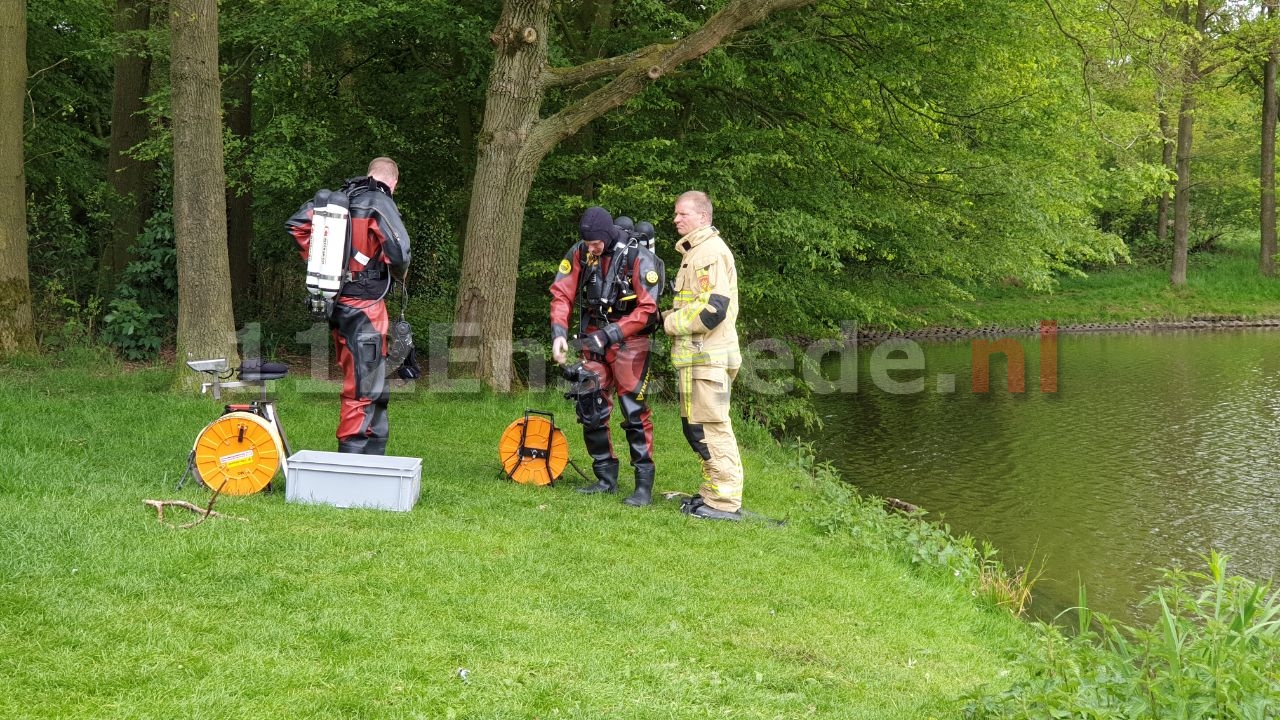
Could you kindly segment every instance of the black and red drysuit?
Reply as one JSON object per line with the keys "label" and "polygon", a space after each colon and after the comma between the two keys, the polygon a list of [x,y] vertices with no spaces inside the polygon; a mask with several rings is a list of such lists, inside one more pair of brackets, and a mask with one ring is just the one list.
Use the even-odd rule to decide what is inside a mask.
{"label": "black and red drysuit", "polygon": [[[584,439],[599,484],[582,490],[612,492],[617,486],[619,462],[613,448],[609,427],[615,393],[621,406],[622,420],[636,477],[637,494],[643,503],[634,502],[637,496],[627,499],[634,504],[647,504],[654,477],[652,420],[648,402],[651,335],[659,324],[658,303],[663,280],[663,264],[651,251],[628,239],[601,208],[591,208],[600,212],[600,217],[584,214],[581,236],[587,239],[591,222],[610,235],[601,257],[588,252],[586,239],[573,245],[563,259],[550,289],[552,338],[569,337],[569,325],[575,304],[580,308],[579,336],[583,368],[597,375],[603,400],[600,412],[578,414],[583,425]],[[615,276],[613,265],[622,262]],[[607,230],[601,218],[609,218]]]}
{"label": "black and red drysuit", "polygon": [[[386,380],[386,337],[389,321],[384,299],[391,286],[393,270],[402,279],[410,261],[410,240],[388,186],[372,177],[361,177],[346,181],[343,188],[350,200],[350,258],[329,319],[336,350],[336,360],[343,373],[339,421],[336,433],[339,452],[385,454],[389,431],[387,413],[389,390]],[[315,201],[308,201],[286,223],[286,229],[298,244],[304,261],[308,259]]]}

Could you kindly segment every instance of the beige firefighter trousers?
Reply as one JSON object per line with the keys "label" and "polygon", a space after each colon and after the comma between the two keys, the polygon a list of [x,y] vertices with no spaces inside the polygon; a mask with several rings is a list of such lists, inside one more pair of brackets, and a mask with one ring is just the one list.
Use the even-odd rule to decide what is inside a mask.
{"label": "beige firefighter trousers", "polygon": [[718,510],[729,512],[737,512],[742,505],[743,472],[738,448],[729,414],[731,387],[738,369],[710,366],[677,367],[681,415],[689,421],[702,427],[705,443],[711,457],[704,462],[704,477],[699,492],[706,504]]}

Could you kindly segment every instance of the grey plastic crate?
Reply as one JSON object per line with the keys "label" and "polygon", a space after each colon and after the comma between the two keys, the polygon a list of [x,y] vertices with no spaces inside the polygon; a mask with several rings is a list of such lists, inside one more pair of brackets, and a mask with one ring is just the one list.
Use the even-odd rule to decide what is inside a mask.
{"label": "grey plastic crate", "polygon": [[346,508],[355,507],[376,508],[403,512],[411,510],[418,500],[421,483],[421,458],[371,455],[305,450],[296,453],[287,459],[286,502],[319,503]]}

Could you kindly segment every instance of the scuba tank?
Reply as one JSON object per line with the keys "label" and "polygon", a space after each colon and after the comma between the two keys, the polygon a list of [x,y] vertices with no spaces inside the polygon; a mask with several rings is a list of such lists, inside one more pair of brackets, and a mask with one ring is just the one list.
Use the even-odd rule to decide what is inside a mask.
{"label": "scuba tank", "polygon": [[[628,216],[620,216],[615,219],[615,225],[623,230],[629,239],[628,248],[643,248],[653,254],[658,266],[659,280],[655,285],[660,289],[666,287],[665,265],[656,252],[656,233],[653,224],[647,221],[635,222]],[[623,292],[624,298],[627,292]]]}
{"label": "scuba tank", "polygon": [[308,306],[314,315],[327,318],[331,315],[334,299],[342,286],[350,250],[349,223],[350,218],[349,199],[345,192],[322,189],[316,193],[313,204],[312,229],[309,247],[306,281],[308,293]]}

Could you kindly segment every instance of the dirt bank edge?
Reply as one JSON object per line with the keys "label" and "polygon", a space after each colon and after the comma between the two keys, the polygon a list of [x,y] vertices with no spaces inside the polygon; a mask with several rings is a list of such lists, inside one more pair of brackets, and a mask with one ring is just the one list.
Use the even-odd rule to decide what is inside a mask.
{"label": "dirt bank edge", "polygon": [[1185,319],[1157,319],[1107,323],[1058,324],[1029,326],[985,326],[970,328],[946,327],[932,327],[913,330],[886,330],[860,327],[856,329],[856,343],[869,344],[897,338],[919,340],[947,340],[977,337],[999,337],[1019,335],[1033,335],[1052,328],[1060,334],[1145,332],[1173,330],[1219,330],[1249,328],[1280,328],[1280,318],[1246,318],[1235,316],[1201,316]]}

